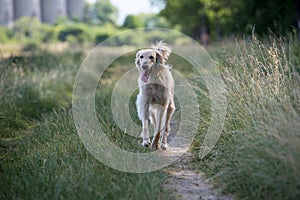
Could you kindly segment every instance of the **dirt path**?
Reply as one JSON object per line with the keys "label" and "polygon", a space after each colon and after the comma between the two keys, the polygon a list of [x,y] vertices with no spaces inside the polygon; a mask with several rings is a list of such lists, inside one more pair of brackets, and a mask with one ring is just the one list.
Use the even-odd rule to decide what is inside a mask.
{"label": "dirt path", "polygon": [[[178,160],[164,170],[171,176],[166,180],[164,187],[171,192],[173,197],[177,200],[231,200],[235,199],[231,196],[227,196],[221,193],[218,189],[213,187],[209,180],[205,178],[204,174],[195,171],[189,167],[189,163],[192,159],[192,154],[187,152],[178,144],[178,148],[170,149],[169,153],[165,156],[173,156],[180,155],[177,153],[184,152]],[[175,121],[171,121],[172,130],[168,139],[172,140],[172,139],[178,130],[178,125]]]}
{"label": "dirt path", "polygon": [[166,171],[170,176],[165,183],[165,188],[172,191],[172,196],[177,200],[232,200],[233,197],[223,195],[215,188],[211,184],[208,180],[204,178],[204,175],[192,170],[188,166],[188,162],[191,160],[192,156],[190,153],[184,153],[181,158],[166,169]]}

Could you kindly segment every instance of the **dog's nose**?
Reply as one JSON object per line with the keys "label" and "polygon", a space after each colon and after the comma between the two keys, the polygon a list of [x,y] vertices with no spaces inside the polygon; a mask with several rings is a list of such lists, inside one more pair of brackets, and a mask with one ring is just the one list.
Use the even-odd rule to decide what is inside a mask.
{"label": "dog's nose", "polygon": [[142,65],[142,69],[145,70],[149,67],[148,66],[147,63],[143,63]]}

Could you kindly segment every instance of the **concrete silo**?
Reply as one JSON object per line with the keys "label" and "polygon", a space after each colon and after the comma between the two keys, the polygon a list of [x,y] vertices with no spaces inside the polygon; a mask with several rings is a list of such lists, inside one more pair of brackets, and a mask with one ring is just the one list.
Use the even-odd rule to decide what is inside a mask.
{"label": "concrete silo", "polygon": [[36,18],[40,19],[40,1],[38,0],[14,0],[14,19],[19,19],[20,17],[27,16],[38,17]]}
{"label": "concrete silo", "polygon": [[41,0],[41,1],[42,21],[48,23],[54,23],[58,18],[62,17],[66,17],[67,12],[66,7],[66,1],[64,0]]}
{"label": "concrete silo", "polygon": [[13,25],[14,18],[13,15],[13,0],[0,0],[0,25],[10,27]]}
{"label": "concrete silo", "polygon": [[83,15],[85,0],[67,0],[67,13],[69,18],[75,18],[82,19]]}

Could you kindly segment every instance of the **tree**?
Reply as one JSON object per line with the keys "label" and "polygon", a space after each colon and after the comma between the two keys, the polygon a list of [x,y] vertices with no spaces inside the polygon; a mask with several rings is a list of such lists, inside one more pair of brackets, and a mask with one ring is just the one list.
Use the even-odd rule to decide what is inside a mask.
{"label": "tree", "polygon": [[182,31],[187,34],[195,38],[199,38],[201,29],[201,26],[207,26],[205,23],[202,10],[203,6],[203,5],[200,1],[196,0],[183,1],[181,0],[157,0],[160,1],[164,1],[165,5],[165,9],[162,10],[160,14],[169,20],[170,24],[174,26],[178,25],[180,26]]}
{"label": "tree", "polygon": [[86,3],[84,7],[83,16],[83,22],[88,24],[92,24],[95,23],[96,16],[95,14],[93,5],[89,3]]}
{"label": "tree", "polygon": [[166,28],[170,27],[169,23],[168,22],[165,18],[166,17],[159,16],[156,14],[149,14],[141,13],[143,14],[133,15],[128,15],[125,20],[123,24],[123,27],[130,28],[149,27],[161,27]]}
{"label": "tree", "polygon": [[139,14],[141,15],[137,15],[142,19],[143,19],[144,23],[144,26],[147,27],[156,27],[169,28],[170,26],[170,25],[165,17],[159,16],[156,14]]}
{"label": "tree", "polygon": [[99,20],[100,24],[109,23],[113,24],[115,25],[117,21],[118,13],[118,8],[112,5],[109,0],[97,0],[94,5],[94,9],[98,20]]}
{"label": "tree", "polygon": [[279,34],[285,34],[286,32],[291,30],[291,27],[296,25],[296,5],[295,0],[284,0],[286,1],[278,0],[267,1],[255,0],[191,0],[187,1],[177,0],[149,0],[152,2],[162,2],[165,4],[165,8],[161,11],[160,15],[165,16],[173,26],[180,25],[183,32],[197,39],[202,31],[205,30],[213,37],[217,38],[223,35],[229,35],[233,33],[244,34],[252,33],[253,28],[255,28],[255,32],[261,35],[268,33],[269,30]]}
{"label": "tree", "polygon": [[133,29],[134,28],[139,28],[144,26],[143,21],[137,16],[132,15],[128,15],[125,20],[123,26],[124,27]]}
{"label": "tree", "polygon": [[296,8],[295,0],[284,0],[286,1],[278,0],[267,1],[251,0],[247,0],[240,5],[240,8],[234,17],[235,19],[239,19],[237,25],[244,31],[248,33],[251,31],[253,26],[255,28],[255,32],[261,35],[266,33],[270,30],[275,33],[280,34],[284,34],[289,31],[290,31],[292,27],[296,25],[296,11],[295,6]]}

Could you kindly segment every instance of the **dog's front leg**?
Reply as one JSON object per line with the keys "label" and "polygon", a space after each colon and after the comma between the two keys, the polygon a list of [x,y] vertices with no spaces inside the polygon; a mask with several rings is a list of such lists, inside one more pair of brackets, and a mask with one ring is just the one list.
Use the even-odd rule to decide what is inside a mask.
{"label": "dog's front leg", "polygon": [[151,144],[150,139],[149,132],[148,123],[148,119],[146,118],[145,117],[142,121],[142,131],[141,135],[143,139],[142,145],[145,147],[147,147]]}
{"label": "dog's front leg", "polygon": [[138,107],[139,117],[142,123],[142,129],[141,136],[143,139],[142,146],[147,147],[151,144],[149,133],[148,121],[149,115],[149,104],[146,102],[142,102],[142,106]]}
{"label": "dog's front leg", "polygon": [[[142,129],[141,136],[143,139],[142,146],[147,147],[151,144],[149,133],[148,123],[149,115],[149,103],[147,97],[143,95],[145,94],[142,92],[140,92],[137,97],[136,104],[137,108],[138,116],[142,123]],[[141,90],[143,89],[142,87]]]}

